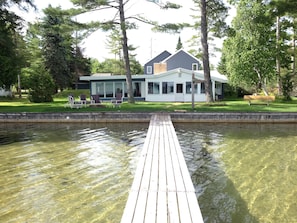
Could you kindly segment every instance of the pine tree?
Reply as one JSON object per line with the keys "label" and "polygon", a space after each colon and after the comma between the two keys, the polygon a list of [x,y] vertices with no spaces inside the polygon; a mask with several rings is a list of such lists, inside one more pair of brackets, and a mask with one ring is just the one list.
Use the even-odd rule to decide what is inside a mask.
{"label": "pine tree", "polygon": [[178,42],[176,48],[177,51],[183,48],[183,44],[182,44],[180,36],[179,35]]}

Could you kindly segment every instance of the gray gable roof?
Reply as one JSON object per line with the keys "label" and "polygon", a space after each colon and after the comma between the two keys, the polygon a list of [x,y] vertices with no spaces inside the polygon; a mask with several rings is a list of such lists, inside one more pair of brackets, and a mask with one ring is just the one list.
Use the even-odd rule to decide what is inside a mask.
{"label": "gray gable roof", "polygon": [[199,60],[195,57],[186,51],[185,51],[182,49],[180,49],[174,54],[163,60],[162,63],[166,63],[167,65],[167,70],[170,70],[175,69],[180,67],[185,69],[192,70],[192,65],[194,64],[198,64],[199,69],[201,68],[201,64]]}
{"label": "gray gable roof", "polygon": [[166,50],[164,51],[155,57],[153,58],[145,64],[145,66],[149,64],[158,63],[159,63],[172,55],[171,53],[170,53]]}
{"label": "gray gable roof", "polygon": [[150,66],[152,70],[152,73],[151,74],[155,73],[154,72],[154,65],[155,63],[159,63],[165,59],[171,56],[171,52],[170,54],[169,52],[165,50],[166,51],[164,51],[157,56],[152,59],[144,65],[144,74],[148,74],[147,71],[147,67]]}
{"label": "gray gable roof", "polygon": [[162,63],[166,63],[167,61],[172,59],[174,57],[180,57],[178,58],[184,57],[188,57],[193,58],[191,59],[199,62],[199,60],[191,54],[186,51],[182,49],[181,49],[179,50],[173,54],[163,60]]}

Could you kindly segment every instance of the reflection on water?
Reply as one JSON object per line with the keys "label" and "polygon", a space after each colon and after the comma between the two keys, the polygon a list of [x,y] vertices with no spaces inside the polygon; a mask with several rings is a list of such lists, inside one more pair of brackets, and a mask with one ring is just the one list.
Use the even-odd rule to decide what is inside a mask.
{"label": "reflection on water", "polygon": [[115,124],[111,125],[63,125],[45,124],[43,125],[1,125],[0,136],[0,218],[0,222],[113,222],[118,222],[121,217],[132,181],[137,162],[138,156],[143,144],[148,125],[138,125],[134,124],[124,125]]}
{"label": "reflection on water", "polygon": [[[6,124],[0,124],[0,222],[44,222],[65,223],[84,222],[115,223],[119,222],[123,211],[136,167],[138,158],[146,135],[148,124],[67,124],[24,124],[20,125]],[[202,213],[206,223],[221,222],[247,223],[254,222],[282,222],[296,222],[297,216],[297,179],[296,175],[297,167],[297,125],[291,125],[219,124],[174,124],[190,172],[194,183]]]}
{"label": "reflection on water", "polygon": [[266,124],[262,125],[242,124],[231,125],[199,124],[195,125],[183,124],[175,124],[177,134],[187,162],[197,194],[200,206],[205,222],[248,222],[278,222],[297,222],[297,204],[296,200],[297,194],[297,179],[296,175],[297,167],[297,125],[274,125]]}

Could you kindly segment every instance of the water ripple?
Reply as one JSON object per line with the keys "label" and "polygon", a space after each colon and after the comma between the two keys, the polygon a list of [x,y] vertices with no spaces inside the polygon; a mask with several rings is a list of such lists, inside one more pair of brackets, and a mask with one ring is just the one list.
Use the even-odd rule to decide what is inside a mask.
{"label": "water ripple", "polygon": [[282,222],[287,223],[296,222],[297,216],[297,207],[296,203],[297,187],[297,178],[295,177],[297,168],[297,148],[296,144],[297,138],[297,125],[266,124],[262,125],[248,124],[233,124],[229,125],[225,124],[199,124],[195,125],[177,124],[177,133],[188,166],[191,174],[204,220],[205,223],[212,222],[238,222],[242,223],[261,222]]}
{"label": "water ripple", "polygon": [[[35,129],[32,125],[15,132],[19,135],[25,135],[26,140],[15,140],[11,142],[11,136],[2,138],[8,141],[1,144],[0,155],[0,172],[1,176],[0,183],[0,216],[1,222],[86,222],[118,222],[121,216],[133,178],[133,173],[136,167],[135,161],[143,144],[147,127],[143,125],[128,125],[121,128],[114,126],[86,125],[85,127],[72,125],[43,126],[37,125]],[[8,136],[10,131],[7,131]]]}

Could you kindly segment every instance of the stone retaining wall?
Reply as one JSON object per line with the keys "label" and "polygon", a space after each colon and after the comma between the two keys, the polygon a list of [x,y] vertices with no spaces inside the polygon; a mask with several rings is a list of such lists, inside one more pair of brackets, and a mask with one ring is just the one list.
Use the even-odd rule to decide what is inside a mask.
{"label": "stone retaining wall", "polygon": [[[152,113],[137,113],[115,112],[105,112],[83,113],[29,113],[23,112],[25,113],[0,113],[0,122],[4,123],[11,122],[20,122],[18,123],[27,122],[60,122],[64,123],[79,122],[101,122],[105,123],[110,122],[149,122],[151,117]],[[235,122],[244,123],[297,123],[297,113],[227,113],[205,113],[177,112],[169,113],[173,122],[230,122],[237,123]]]}

